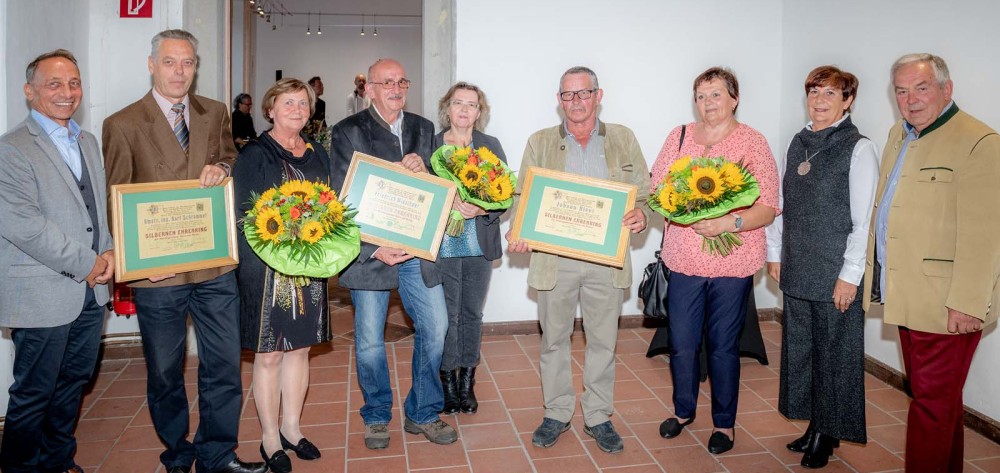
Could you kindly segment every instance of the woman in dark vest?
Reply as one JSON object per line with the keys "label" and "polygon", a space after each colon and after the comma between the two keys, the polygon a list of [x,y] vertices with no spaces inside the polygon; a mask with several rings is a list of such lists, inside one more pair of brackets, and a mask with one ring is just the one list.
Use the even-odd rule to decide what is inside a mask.
{"label": "woman in dark vest", "polygon": [[822,66],[811,71],[805,82],[808,115],[812,120],[790,141],[782,179],[783,212],[768,229],[768,274],[778,282],[783,293],[783,327],[779,397],[779,411],[790,419],[808,419],[810,423],[805,434],[787,445],[788,450],[803,453],[802,467],[823,468],[840,440],[865,443],[867,438],[865,424],[863,313],[858,288],[864,273],[867,237],[878,176],[879,159],[875,144],[860,134],[848,113],[857,94],[858,80],[854,75],[832,66]]}

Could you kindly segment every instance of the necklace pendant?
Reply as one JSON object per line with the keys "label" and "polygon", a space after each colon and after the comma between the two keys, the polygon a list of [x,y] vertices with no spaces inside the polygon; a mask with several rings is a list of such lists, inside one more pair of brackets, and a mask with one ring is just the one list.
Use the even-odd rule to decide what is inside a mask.
{"label": "necklace pendant", "polygon": [[797,168],[797,172],[800,176],[804,176],[809,173],[811,169],[811,165],[809,161],[805,161],[801,163],[800,163]]}

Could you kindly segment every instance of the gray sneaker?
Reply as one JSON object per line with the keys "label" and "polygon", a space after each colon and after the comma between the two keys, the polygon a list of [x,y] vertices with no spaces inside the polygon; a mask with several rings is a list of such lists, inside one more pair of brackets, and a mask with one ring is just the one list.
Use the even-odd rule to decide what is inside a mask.
{"label": "gray sneaker", "polygon": [[615,430],[611,422],[607,421],[592,427],[585,425],[584,432],[595,439],[598,447],[603,451],[609,453],[617,453],[623,451],[623,443],[621,437]]}
{"label": "gray sneaker", "polygon": [[404,422],[404,430],[409,433],[414,434],[422,434],[431,442],[437,444],[449,444],[455,442],[458,437],[457,433],[450,425],[439,419],[429,423],[423,424],[418,424],[406,418]]}
{"label": "gray sneaker", "polygon": [[365,445],[368,449],[384,449],[388,447],[389,443],[389,433],[387,424],[366,424],[365,427],[364,439]]}
{"label": "gray sneaker", "polygon": [[532,444],[538,447],[546,448],[550,447],[556,443],[559,436],[570,428],[570,423],[561,422],[551,418],[545,417],[541,425],[533,432],[532,439]]}

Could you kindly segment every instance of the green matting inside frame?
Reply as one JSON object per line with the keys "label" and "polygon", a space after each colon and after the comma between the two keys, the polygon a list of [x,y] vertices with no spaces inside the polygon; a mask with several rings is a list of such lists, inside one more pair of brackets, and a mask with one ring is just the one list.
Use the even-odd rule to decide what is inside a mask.
{"label": "green matting inside frame", "polygon": [[584,184],[566,181],[536,174],[533,176],[529,195],[521,198],[527,198],[529,202],[541,202],[542,194],[546,188],[553,188],[610,199],[612,203],[610,214],[610,221],[606,231],[603,245],[597,244],[536,231],[533,224],[538,220],[539,206],[529,206],[525,211],[520,232],[520,238],[566,247],[614,258],[618,254],[619,234],[622,227],[620,223],[626,211],[625,207],[628,200],[628,192],[597,187]]}
{"label": "green matting inside frame", "polygon": [[[351,193],[344,197],[344,202],[355,209],[360,209],[360,199],[371,176],[382,177],[397,183],[415,188],[432,194],[433,200],[428,207],[432,210],[432,214],[427,216],[425,222],[432,222],[425,225],[419,239],[413,238],[403,234],[365,224],[358,221],[359,228],[362,233],[375,237],[397,242],[404,245],[430,251],[435,243],[436,223],[440,220],[442,212],[450,212],[451,205],[435,206],[439,200],[443,201],[448,195],[448,188],[413,177],[405,175],[411,172],[401,167],[399,172],[392,173],[381,167],[359,161],[352,180]],[[390,177],[383,177],[386,173],[391,173]],[[441,208],[435,212],[434,208]]]}
{"label": "green matting inside frame", "polygon": [[[214,187],[143,192],[122,194],[122,217],[126,251],[125,258],[125,267],[127,271],[133,271],[201,261],[218,258],[230,258],[229,249],[227,219],[235,217],[226,214],[225,193],[225,186],[213,186]],[[211,198],[214,245],[212,249],[194,252],[147,258],[139,258],[139,240],[137,208],[140,204],[202,198]]]}

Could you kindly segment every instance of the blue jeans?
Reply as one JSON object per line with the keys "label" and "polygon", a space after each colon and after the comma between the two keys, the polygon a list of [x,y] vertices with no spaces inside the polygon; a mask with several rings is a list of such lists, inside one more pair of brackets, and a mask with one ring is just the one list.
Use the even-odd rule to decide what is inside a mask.
{"label": "blue jeans", "polygon": [[[443,408],[443,393],[438,374],[440,368],[445,337],[448,327],[447,309],[442,284],[428,289],[423,281],[419,260],[411,259],[399,265],[399,291],[405,311],[413,321],[415,329],[412,363],[412,386],[404,403],[404,411],[407,418],[421,425],[438,420],[438,412]],[[365,425],[386,424],[391,420],[393,399],[384,340],[384,333],[390,291],[351,290],[352,303],[355,309],[355,345],[359,383],[365,402],[361,412]]]}

